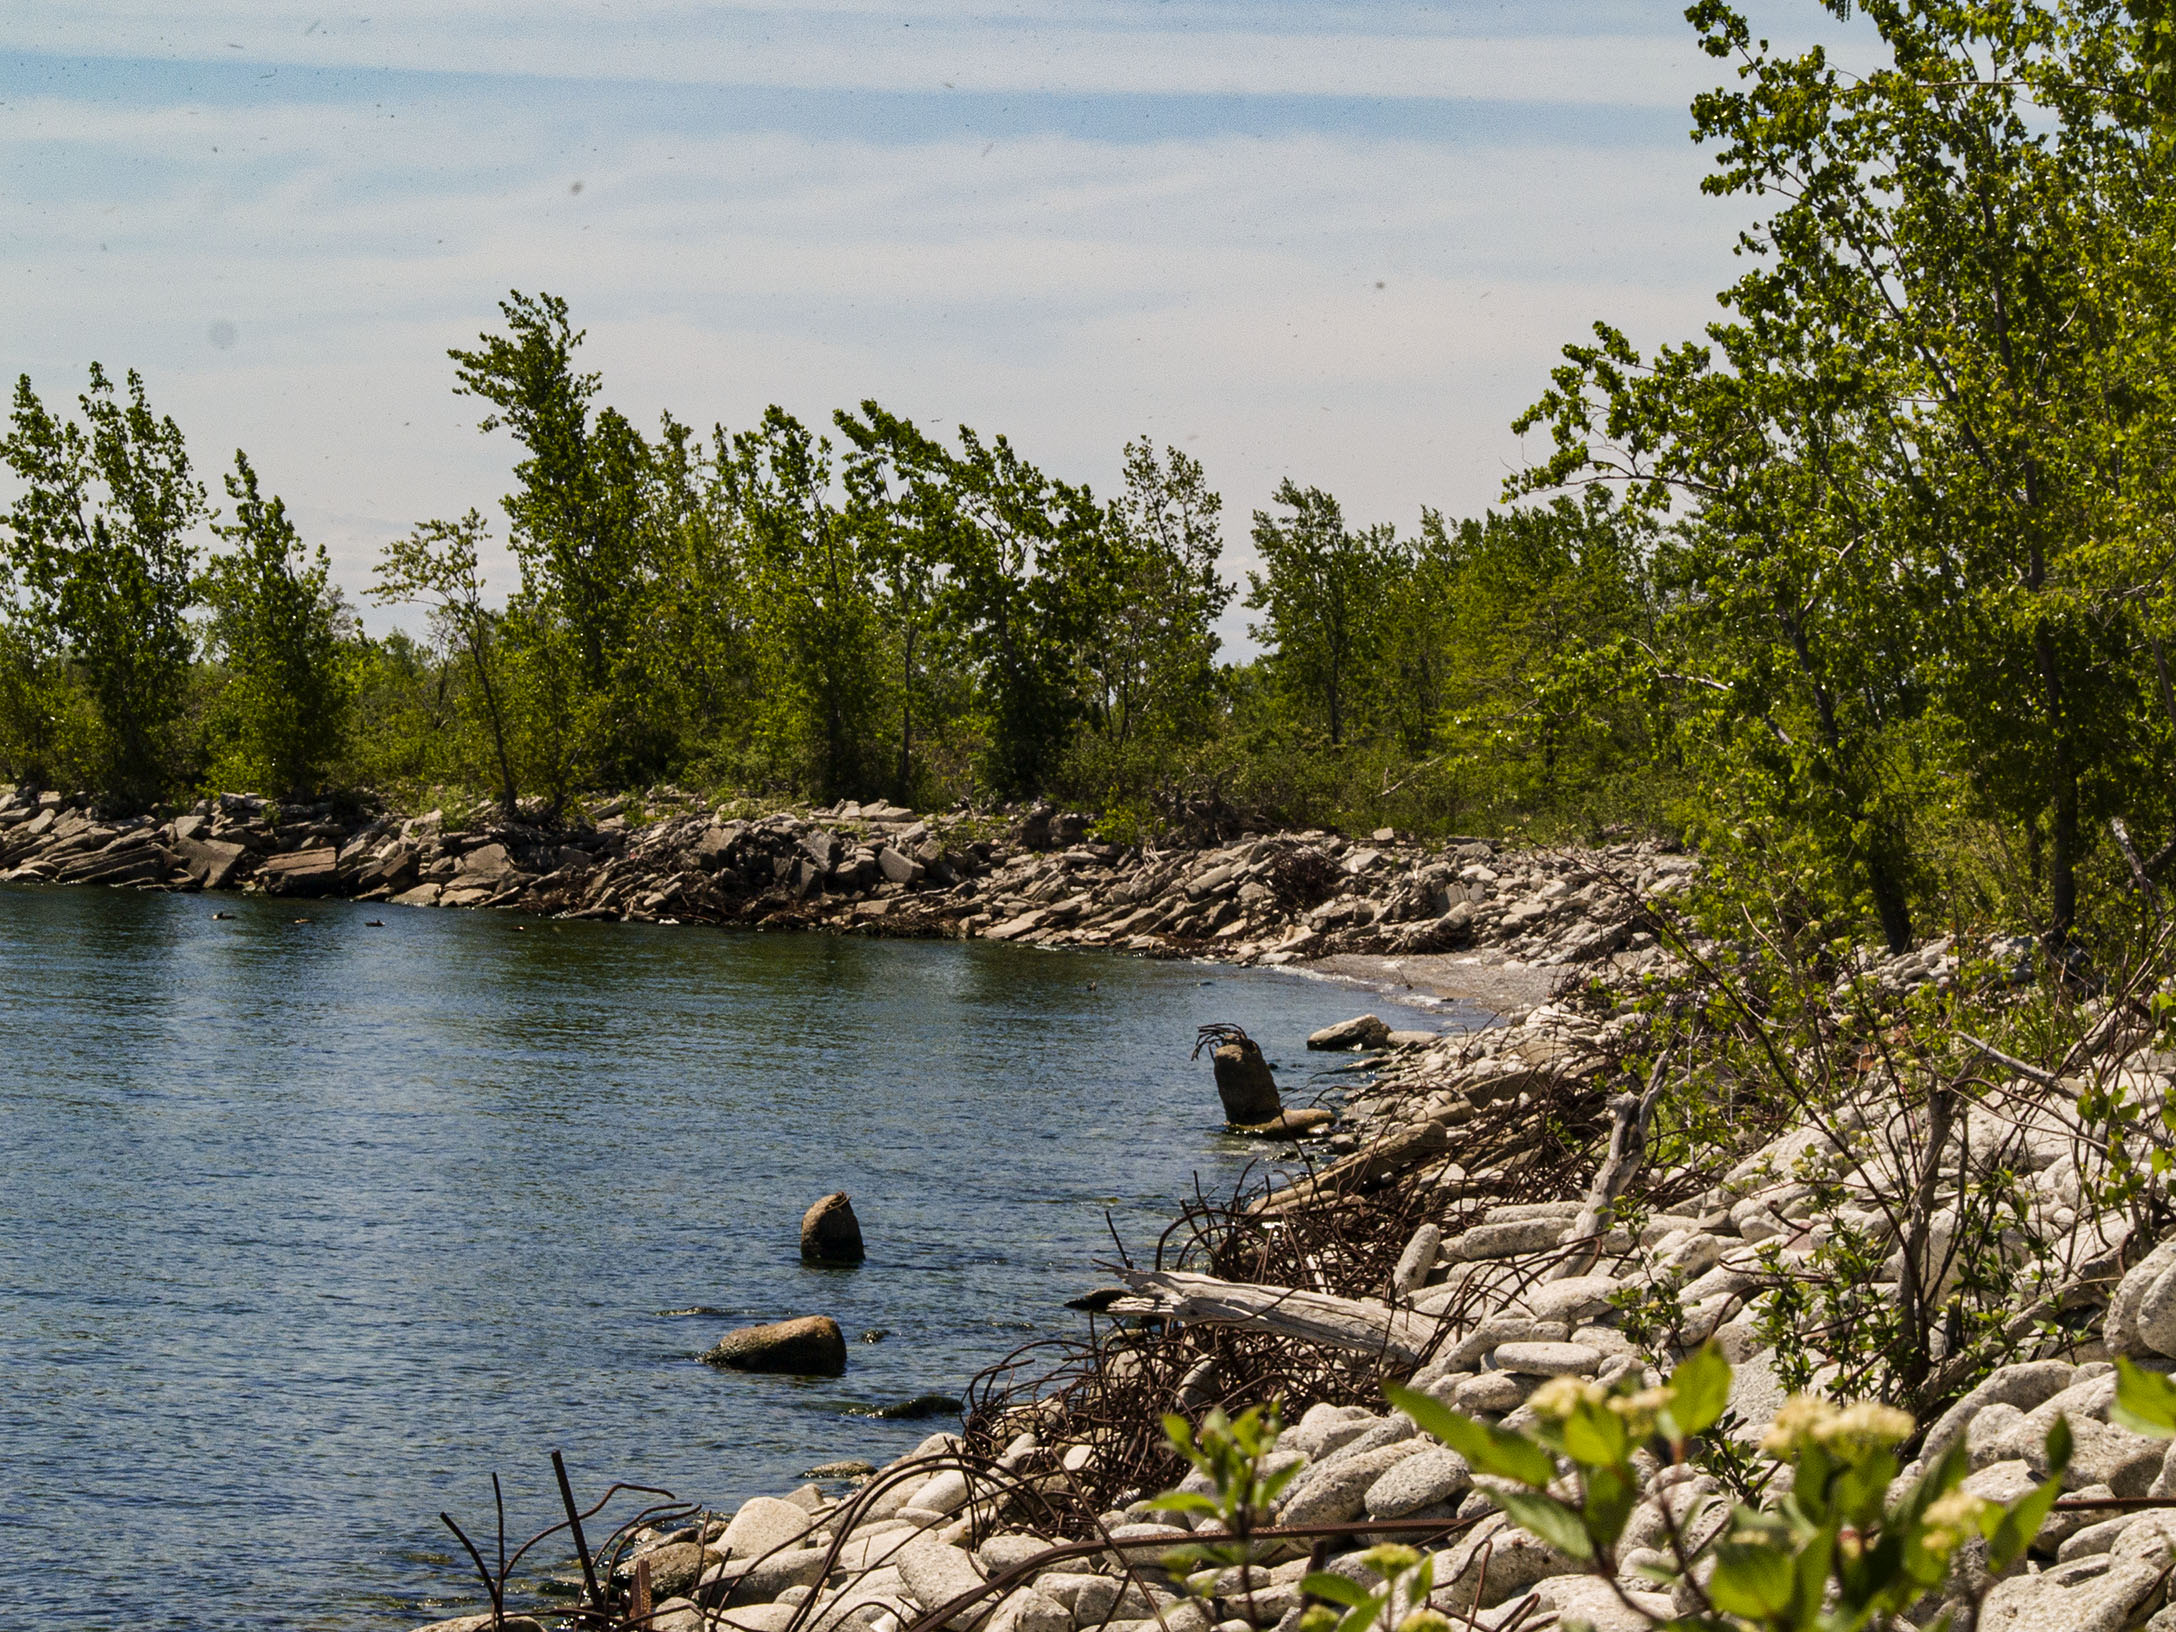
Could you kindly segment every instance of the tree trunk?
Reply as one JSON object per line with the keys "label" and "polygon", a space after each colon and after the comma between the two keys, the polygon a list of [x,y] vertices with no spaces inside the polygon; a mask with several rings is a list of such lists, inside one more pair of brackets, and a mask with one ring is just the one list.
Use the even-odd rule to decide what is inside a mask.
{"label": "tree trunk", "polygon": [[1876,854],[1867,861],[1868,882],[1888,950],[1893,954],[1906,950],[1912,942],[1912,927],[1907,899],[1886,858]]}
{"label": "tree trunk", "polygon": [[2054,644],[2043,622],[2034,631],[2034,652],[2040,674],[2053,751],[2049,865],[2051,931],[2058,942],[2067,941],[2076,917],[2076,874],[2080,845],[2078,781],[2067,725],[2067,714]]}
{"label": "tree trunk", "polygon": [[510,819],[517,810],[518,796],[506,746],[502,714],[491,679],[479,630],[471,628],[468,633],[468,646],[484,697],[502,782],[501,801],[504,810]]}

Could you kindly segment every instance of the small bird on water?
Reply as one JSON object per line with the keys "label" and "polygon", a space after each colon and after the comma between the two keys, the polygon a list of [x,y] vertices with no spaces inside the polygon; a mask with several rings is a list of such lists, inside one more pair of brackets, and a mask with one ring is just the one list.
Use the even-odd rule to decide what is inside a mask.
{"label": "small bird on water", "polygon": [[211,915],[214,921],[230,920],[234,916],[223,911],[219,911]]}
{"label": "small bird on water", "polygon": [[385,927],[383,920],[367,920],[364,927]]}

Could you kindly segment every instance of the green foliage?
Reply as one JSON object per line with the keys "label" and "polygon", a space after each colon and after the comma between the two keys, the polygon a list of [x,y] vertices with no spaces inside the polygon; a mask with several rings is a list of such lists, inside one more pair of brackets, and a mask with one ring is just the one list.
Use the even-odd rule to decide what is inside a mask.
{"label": "green foliage", "polygon": [[1385,1542],[1360,1552],[1357,1561],[1383,1583],[1374,1590],[1364,1588],[1343,1574],[1316,1570],[1302,1577],[1301,1588],[1309,1595],[1343,1607],[1342,1614],[1321,1604],[1311,1605],[1299,1620],[1300,1632],[1368,1632],[1379,1625],[1386,1632],[1449,1632],[1449,1618],[1426,1606],[1434,1586],[1434,1557],[1406,1545]]}
{"label": "green foliage", "polygon": [[[1626,1608],[1650,1624],[1718,1632],[1847,1632],[1884,1623],[1946,1586],[1957,1549],[1975,1538],[1987,1543],[1987,1579],[2020,1560],[2059,1496],[2072,1449],[2067,1425],[2059,1420],[2048,1436],[2049,1477],[2007,1505],[1975,1497],[1960,1488],[1968,1465],[1961,1443],[1895,1497],[1899,1449],[1915,1430],[1909,1414],[1869,1402],[1844,1408],[1801,1394],[1787,1402],[1761,1441],[1761,1452],[1790,1465],[1783,1495],[1717,1512],[1712,1497],[1661,1498],[1669,1562],[1646,1573],[1693,1601],[1685,1617],[1656,1616],[1628,1598]],[[1694,1461],[1723,1417],[1732,1382],[1731,1366],[1711,1343],[1685,1358],[1660,1387],[1644,1388],[1635,1375],[1612,1386],[1566,1377],[1547,1383],[1530,1398],[1533,1426],[1515,1431],[1464,1417],[1425,1393],[1392,1385],[1388,1400],[1489,1479],[1491,1497],[1511,1521],[1606,1582],[1617,1579],[1617,1547],[1648,1483],[1642,1470]],[[1277,1431],[1273,1407],[1231,1421],[1213,1412],[1197,1436],[1182,1417],[1166,1418],[1167,1434],[1210,1489],[1168,1492],[1150,1505],[1188,1515],[1217,1538],[1174,1549],[1166,1563],[1204,1596],[1222,1572],[1251,1565],[1259,1548],[1250,1535],[1297,1466],[1264,1476]],[[1443,1632],[1451,1623],[1431,1607],[1435,1560],[1410,1547],[1382,1544],[1357,1557],[1379,1582],[1371,1589],[1340,1573],[1310,1572],[1301,1585],[1316,1602],[1300,1621],[1303,1632]],[[2176,1386],[2125,1365],[2117,1414],[2147,1432],[2176,1435]]]}
{"label": "green foliage", "polygon": [[2110,1421],[2141,1434],[2157,1438],[2176,1438],[2176,1383],[2163,1373],[2141,1370],[2127,1358],[2119,1356],[2116,1362],[2118,1373],[2118,1392],[2110,1413]]}
{"label": "green foliage", "polygon": [[[96,738],[80,755],[100,789],[121,803],[145,804],[163,790],[178,759],[174,730],[182,712],[192,640],[187,620],[196,550],[188,535],[206,515],[205,489],[194,480],[181,432],[172,419],[152,414],[140,376],[129,372],[125,404],[102,369],[93,363],[78,422],[49,413],[24,375],[17,383],[10,426],[0,452],[23,488],[8,511],[4,582],[15,603],[13,708],[50,709],[56,666],[75,675],[94,712]],[[53,754],[50,726],[28,731],[30,757]]]}
{"label": "green foliage", "polygon": [[[1796,1632],[1862,1627],[1897,1614],[1943,1585],[1956,1548],[1975,1535],[1989,1541],[1989,1567],[1998,1574],[2020,1558],[2060,1492],[2069,1449],[2067,1428],[2059,1423],[2049,1440],[2050,1478],[2007,1506],[1972,1497],[1958,1488],[1968,1465],[1959,1446],[1891,1503],[1888,1494],[1898,1475],[1897,1449],[1914,1430],[1911,1417],[1892,1408],[1865,1403],[1844,1409],[1802,1395],[1788,1402],[1762,1441],[1762,1451],[1791,1464],[1788,1493],[1759,1507],[1740,1503],[1702,1544],[1687,1539],[1703,1532],[1698,1508],[1673,1517],[1669,1534],[1672,1561],[1657,1579],[1690,1594],[1698,1607],[1686,1625]],[[1642,1490],[1636,1452],[1667,1465],[1685,1463],[1723,1414],[1732,1370],[1711,1344],[1685,1359],[1661,1388],[1646,1389],[1630,1378],[1613,1387],[1567,1378],[1547,1384],[1531,1398],[1535,1426],[1517,1433],[1462,1417],[1422,1393],[1392,1388],[1391,1401],[1483,1473],[1508,1483],[1493,1494],[1512,1522],[1604,1578],[1615,1577],[1615,1549]]]}
{"label": "green foliage", "polygon": [[1773,212],[1740,242],[1747,266],[1704,340],[1641,356],[1616,329],[1567,350],[1553,387],[1519,423],[1550,428],[1555,454],[1513,485],[1521,492],[1606,483],[1671,533],[1656,566],[1665,614],[1642,656],[1646,682],[1671,693],[1688,760],[1703,766],[1703,839],[1750,820],[1829,880],[1829,894],[1869,906],[1893,948],[1903,946],[1942,866],[1939,813],[1992,816],[2030,849],[2037,905],[2058,934],[2071,932],[2094,835],[2112,815],[2159,811],[2176,713],[2160,676],[2170,490],[2158,443],[2167,411],[2169,201],[2141,114],[2142,38],[2110,8],[2089,4],[1869,8],[1891,61],[1866,73],[1843,74],[1820,48],[1777,54],[1719,0],[1690,10],[1710,54],[1740,61],[1739,83],[1695,100],[1696,136],[1718,150],[1706,190],[1773,201]]}
{"label": "green foliage", "polygon": [[503,808],[511,813],[519,797],[509,744],[508,713],[502,694],[499,618],[486,604],[478,550],[486,535],[486,523],[473,508],[456,522],[433,520],[418,525],[408,536],[386,547],[370,594],[382,603],[412,603],[426,605],[443,637],[465,657],[488,735]]}
{"label": "green foliage", "polygon": [[1290,513],[1281,517],[1264,510],[1255,512],[1252,537],[1264,569],[1249,572],[1248,608],[1264,615],[1249,631],[1271,651],[1265,665],[1286,702],[1318,720],[1333,751],[1345,742],[1366,696],[1364,677],[1380,652],[1388,616],[1386,596],[1393,578],[1394,534],[1380,526],[1358,534],[1347,528],[1337,499],[1317,488],[1302,488],[1287,477],[1272,501]]}
{"label": "green foliage", "polygon": [[240,451],[225,486],[235,506],[235,521],[213,529],[232,549],[208,562],[200,585],[202,598],[211,611],[207,646],[224,673],[210,728],[213,755],[208,781],[218,789],[259,788],[276,795],[317,791],[342,755],[352,691],[349,655],[342,649],[344,615],[322,545],[311,558],[294,529],[279,498],[262,496],[256,472]]}
{"label": "green foliage", "polygon": [[1297,1462],[1273,1471],[1266,1467],[1282,1429],[1278,1404],[1272,1401],[1231,1418],[1215,1407],[1206,1415],[1198,1432],[1183,1416],[1166,1415],[1163,1427],[1174,1449],[1211,1485],[1208,1492],[1174,1490],[1153,1499],[1149,1505],[1157,1511],[1193,1514],[1197,1520],[1214,1520],[1226,1539],[1178,1548],[1165,1559],[1176,1574],[1203,1564],[1234,1568],[1252,1563],[1255,1554],[1248,1540],[1250,1532],[1268,1520],[1277,1498],[1303,1465]]}

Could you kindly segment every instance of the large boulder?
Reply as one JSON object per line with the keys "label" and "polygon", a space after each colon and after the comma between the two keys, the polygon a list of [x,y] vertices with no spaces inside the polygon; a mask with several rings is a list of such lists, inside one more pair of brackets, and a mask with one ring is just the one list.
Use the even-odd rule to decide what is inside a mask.
{"label": "large boulder", "polygon": [[513,869],[512,857],[504,844],[488,843],[467,852],[461,856],[456,870],[463,884],[492,884],[504,879]]}
{"label": "large boulder", "polygon": [[1424,1445],[1417,1452],[1394,1463],[1367,1488],[1364,1501],[1369,1518],[1398,1518],[1461,1496],[1471,1485],[1471,1470],[1463,1457],[1443,1446]]}
{"label": "large boulder", "polygon": [[1310,1035],[1306,1045],[1310,1050],[1327,1051],[1384,1048],[1388,1043],[1391,1035],[1389,1026],[1377,1016],[1368,1013],[1319,1029]]}
{"label": "large boulder", "polygon": [[1456,1619],[1467,1618],[1477,1609],[1487,1610],[1523,1593],[1549,1577],[1578,1573],[1581,1565],[1512,1523],[1501,1513],[1490,1514],[1437,1558],[1436,1583],[1429,1606]]}
{"label": "large boulder", "polygon": [[841,1376],[846,1371],[847,1351],[843,1334],[836,1321],[827,1316],[813,1316],[742,1328],[727,1333],[703,1358],[706,1363],[728,1369],[819,1376]]}
{"label": "large boulder", "polygon": [[2161,1581],[2161,1570],[2143,1561],[2102,1554],[2060,1563],[2035,1575],[2016,1576],[1996,1583],[1986,1597],[1978,1622],[1979,1632],[2122,1632],[2134,1624],[2135,1615]]}
{"label": "large boulder", "polygon": [[625,1585],[633,1583],[637,1561],[647,1563],[653,1602],[687,1593],[695,1586],[710,1558],[701,1544],[693,1541],[677,1541],[663,1544],[622,1563],[615,1573],[615,1579]]}
{"label": "large boulder", "polygon": [[1932,1467],[1967,1430],[1980,1412],[1991,1406],[2007,1406],[2022,1414],[2052,1398],[2073,1384],[2076,1366],[2058,1359],[2017,1363],[1997,1369],[1947,1411],[1927,1433],[1920,1454],[1925,1463]]}
{"label": "large boulder", "polygon": [[176,840],[173,851],[187,869],[192,881],[204,889],[224,889],[230,884],[247,851],[242,845],[224,841],[185,836]]}
{"label": "large boulder", "polygon": [[330,894],[337,882],[337,849],[328,845],[268,856],[260,865],[258,875],[268,893],[276,896],[312,898]]}
{"label": "large boulder", "polygon": [[813,1263],[850,1264],[863,1262],[865,1251],[860,1227],[847,1192],[834,1192],[821,1198],[807,1210],[801,1224],[801,1254],[804,1260]]}
{"label": "large boulder", "polygon": [[396,893],[408,889],[415,883],[419,869],[419,859],[414,848],[404,843],[396,843],[382,854],[360,863],[357,868],[354,883],[359,892],[385,891]]}
{"label": "large boulder", "polygon": [[926,1534],[909,1541],[900,1551],[897,1563],[908,1596],[927,1613],[982,1585],[983,1578],[969,1553]]}
{"label": "large boulder", "polygon": [[757,1496],[741,1504],[715,1547],[732,1559],[747,1560],[786,1550],[814,1528],[814,1515],[792,1502],[776,1497]]}
{"label": "large boulder", "polygon": [[2124,1275],[2111,1301],[2103,1327],[2107,1349],[2113,1354],[2176,1356],[2176,1238],[2158,1244]]}
{"label": "large boulder", "polygon": [[924,869],[920,863],[888,844],[877,851],[876,858],[878,868],[884,880],[893,884],[912,885],[921,879]]}

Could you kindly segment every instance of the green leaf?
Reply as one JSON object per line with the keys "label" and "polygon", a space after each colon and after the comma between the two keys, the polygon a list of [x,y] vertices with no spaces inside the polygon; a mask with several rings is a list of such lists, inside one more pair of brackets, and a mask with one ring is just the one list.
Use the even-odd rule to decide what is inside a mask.
{"label": "green leaf", "polygon": [[2008,1506],[1989,1540],[1989,1570],[1999,1576],[2019,1559],[2036,1536],[2062,1490],[2062,1479],[2060,1471]]}
{"label": "green leaf", "polygon": [[1555,1463],[1545,1448],[1528,1438],[1460,1415],[1425,1394],[1395,1386],[1385,1389],[1390,1402],[1450,1448],[1462,1455],[1475,1472],[1515,1481],[1539,1488],[1545,1486],[1555,1477]]}
{"label": "green leaf", "polygon": [[2052,1424],[2044,1441],[2045,1451],[2052,1475],[2060,1475],[2068,1469],[2073,1455],[2073,1434],[2066,1417],[2059,1415]]}
{"label": "green leaf", "polygon": [[1780,1613],[1790,1602],[1795,1582],[1792,1555],[1784,1548],[1770,1544],[1725,1541],[1716,1547],[1716,1565],[1707,1587],[1709,1598],[1719,1610],[1759,1621]]}
{"label": "green leaf", "polygon": [[1681,1437],[1691,1437],[1716,1423],[1728,1403],[1733,1370],[1718,1348],[1711,1340],[1675,1368],[1668,1381],[1672,1399],[1667,1413]]}
{"label": "green leaf", "polygon": [[2141,1369],[2125,1357],[2117,1358],[2118,1382],[2116,1399],[2110,1410],[2110,1421],[2140,1434],[2158,1438],[2176,1437],[2176,1383],[2160,1373]]}
{"label": "green leaf", "polygon": [[1627,1435],[1622,1419],[1604,1405],[1582,1404],[1562,1423],[1561,1438],[1565,1451],[1587,1469],[1597,1469],[1613,1465],[1622,1460],[1628,1449]]}
{"label": "green leaf", "polygon": [[1961,1435],[1937,1465],[1918,1479],[1891,1517],[1889,1528],[1905,1529],[1917,1524],[1932,1502],[1956,1486],[1969,1473],[1969,1454]]}
{"label": "green leaf", "polygon": [[1349,1577],[1331,1572],[1310,1572],[1302,1578],[1300,1585],[1303,1593],[1334,1602],[1356,1610],[1371,1602],[1371,1593]]}
{"label": "green leaf", "polygon": [[1560,1501],[1539,1493],[1523,1491],[1498,1491],[1494,1498],[1512,1520],[1561,1553],[1581,1562],[1591,1561],[1595,1552],[1594,1545],[1579,1514]]}
{"label": "green leaf", "polygon": [[1161,1563],[1166,1572],[1174,1578],[1182,1577],[1214,1556],[1209,1546],[1198,1543],[1176,1545],[1161,1555]]}
{"label": "green leaf", "polygon": [[1629,1467],[1620,1464],[1590,1469],[1587,1473],[1584,1518],[1588,1532],[1604,1546],[1615,1545],[1638,1498],[1638,1482]]}
{"label": "green leaf", "polygon": [[1794,1624],[1806,1624],[1819,1610],[1823,1602],[1832,1565],[1835,1560],[1837,1532],[1834,1526],[1824,1526],[1800,1546],[1795,1563],[1795,1606],[1799,1612]]}

